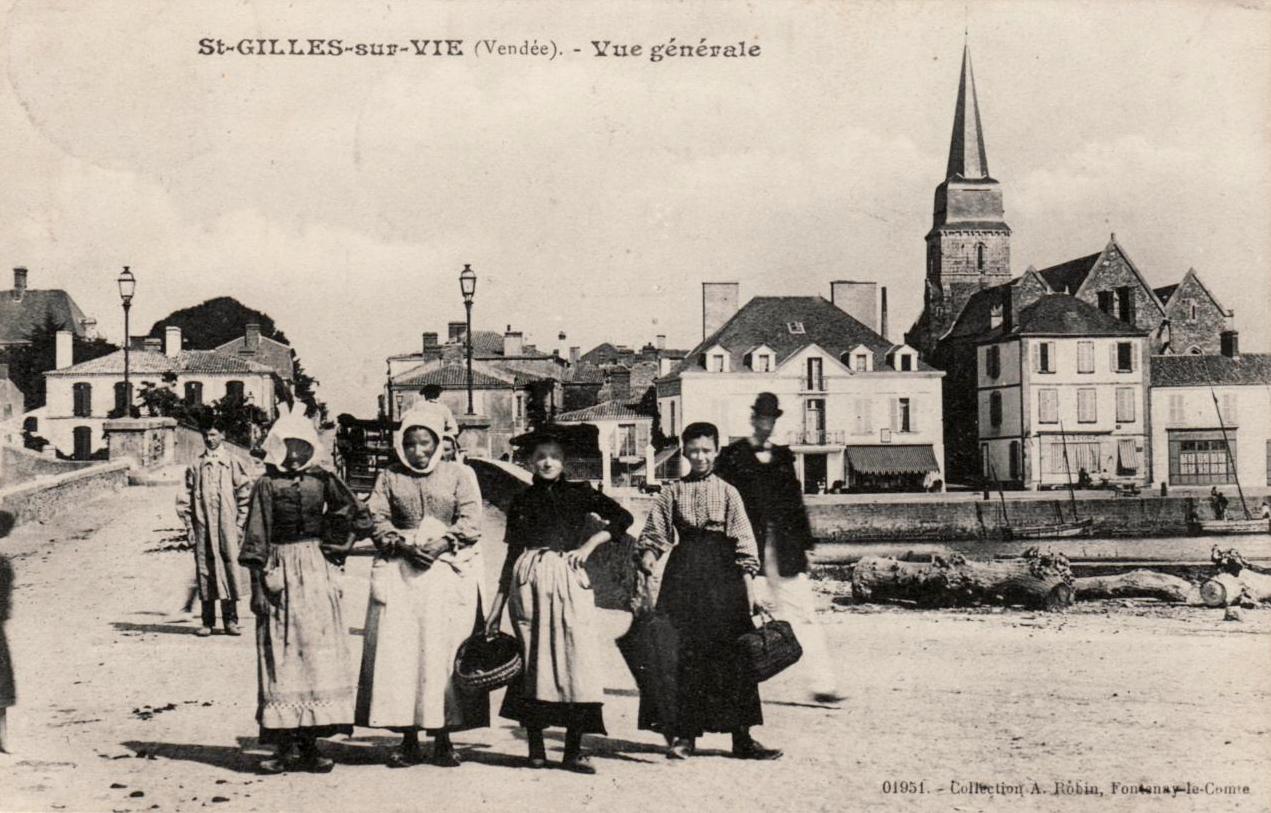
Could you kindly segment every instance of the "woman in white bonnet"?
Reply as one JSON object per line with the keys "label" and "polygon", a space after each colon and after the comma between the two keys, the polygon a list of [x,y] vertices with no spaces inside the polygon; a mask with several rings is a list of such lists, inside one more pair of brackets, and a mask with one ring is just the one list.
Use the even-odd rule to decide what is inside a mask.
{"label": "woman in white bonnet", "polygon": [[[407,411],[395,436],[396,462],[379,474],[368,503],[378,555],[373,565],[356,714],[357,725],[389,729],[403,733],[402,745],[388,754],[389,767],[407,767],[427,760],[440,767],[456,767],[461,763],[449,736],[453,732],[489,725],[488,694],[462,694],[453,683],[453,662],[459,646],[478,627],[483,569],[476,545],[480,535],[481,497],[475,476],[465,465],[444,460],[442,441],[446,433],[444,416],[429,404]],[[435,738],[430,760],[422,751],[418,736],[420,729]]]}

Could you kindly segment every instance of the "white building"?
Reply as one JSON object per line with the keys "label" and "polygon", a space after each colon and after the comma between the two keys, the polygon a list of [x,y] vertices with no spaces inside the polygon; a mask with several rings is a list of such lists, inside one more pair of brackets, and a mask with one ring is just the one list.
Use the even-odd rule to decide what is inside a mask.
{"label": "white building", "polygon": [[1223,335],[1223,355],[1156,356],[1152,360],[1152,480],[1176,487],[1209,487],[1214,485],[1235,484],[1237,475],[1242,487],[1263,488],[1271,484],[1271,354],[1239,354],[1234,332]]}
{"label": "white building", "polygon": [[131,349],[129,353],[130,380],[133,397],[129,398],[124,385],[124,350],[78,364],[72,364],[72,337],[68,330],[57,334],[56,369],[45,373],[46,402],[38,418],[38,433],[50,441],[63,455],[86,460],[105,446],[102,428],[105,421],[124,414],[124,407],[145,385],[165,386],[164,375],[175,375],[175,391],[189,403],[210,403],[236,392],[272,416],[276,414],[275,373],[270,367],[229,353],[182,349],[181,329],[170,325],[166,330],[163,351]]}
{"label": "white building", "polygon": [[1144,373],[1146,332],[1104,313],[1071,295],[1050,294],[1042,297],[1013,316],[999,307],[992,316],[992,327],[977,347],[978,432],[983,476],[989,481],[1027,488],[1055,487],[1077,481],[1083,469],[1093,481],[1147,482],[1147,422]]}
{"label": "white building", "polygon": [[841,483],[851,490],[921,490],[942,477],[943,437],[940,372],[919,361],[916,350],[889,342],[877,330],[880,320],[872,283],[834,283],[833,298],[854,310],[856,316],[821,297],[756,297],[739,309],[736,283],[705,283],[703,304],[705,340],[656,385],[661,426],[668,435],[678,434],[689,422],[708,421],[719,427],[722,444],[750,435],[750,409],[760,391],[777,394],[785,414],[778,421],[773,441],[791,446],[805,491],[812,493]]}

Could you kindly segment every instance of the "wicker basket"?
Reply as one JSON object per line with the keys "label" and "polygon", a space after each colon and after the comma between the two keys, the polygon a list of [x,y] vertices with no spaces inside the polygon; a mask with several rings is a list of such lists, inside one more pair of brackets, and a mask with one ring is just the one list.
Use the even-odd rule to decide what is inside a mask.
{"label": "wicker basket", "polygon": [[489,640],[479,633],[467,639],[460,647],[455,658],[454,678],[456,684],[462,691],[473,692],[489,691],[509,685],[523,670],[523,660],[519,643],[516,638],[505,633],[499,633]]}
{"label": "wicker basket", "polygon": [[803,651],[789,622],[776,620],[766,611],[760,613],[766,621],[762,626],[742,634],[737,640],[746,672],[757,682],[765,681],[797,662],[802,657]]}

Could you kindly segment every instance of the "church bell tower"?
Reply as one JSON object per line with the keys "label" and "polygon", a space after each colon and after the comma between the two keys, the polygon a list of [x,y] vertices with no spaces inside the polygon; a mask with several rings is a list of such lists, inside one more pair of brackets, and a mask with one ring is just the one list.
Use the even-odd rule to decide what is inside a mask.
{"label": "church bell tower", "polygon": [[1003,197],[999,182],[990,176],[968,46],[964,51],[945,180],[935,189],[933,226],[926,236],[927,260],[924,312],[914,338],[919,349],[928,354],[957,318],[967,300],[978,290],[1006,282],[1011,278],[1009,253],[1010,229],[1004,219]]}

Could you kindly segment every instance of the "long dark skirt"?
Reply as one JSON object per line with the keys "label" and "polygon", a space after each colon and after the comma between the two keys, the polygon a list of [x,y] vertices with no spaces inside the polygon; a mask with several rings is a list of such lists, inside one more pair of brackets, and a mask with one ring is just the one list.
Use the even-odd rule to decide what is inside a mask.
{"label": "long dark skirt", "polygon": [[736,642],[738,636],[752,628],[744,581],[735,561],[735,545],[723,534],[683,529],[679,543],[671,550],[662,578],[657,609],[671,620],[679,639],[675,700],[670,704],[672,719],[660,716],[654,699],[641,697],[638,727],[678,737],[696,737],[705,732],[726,732],[763,723],[757,682],[746,676]]}

